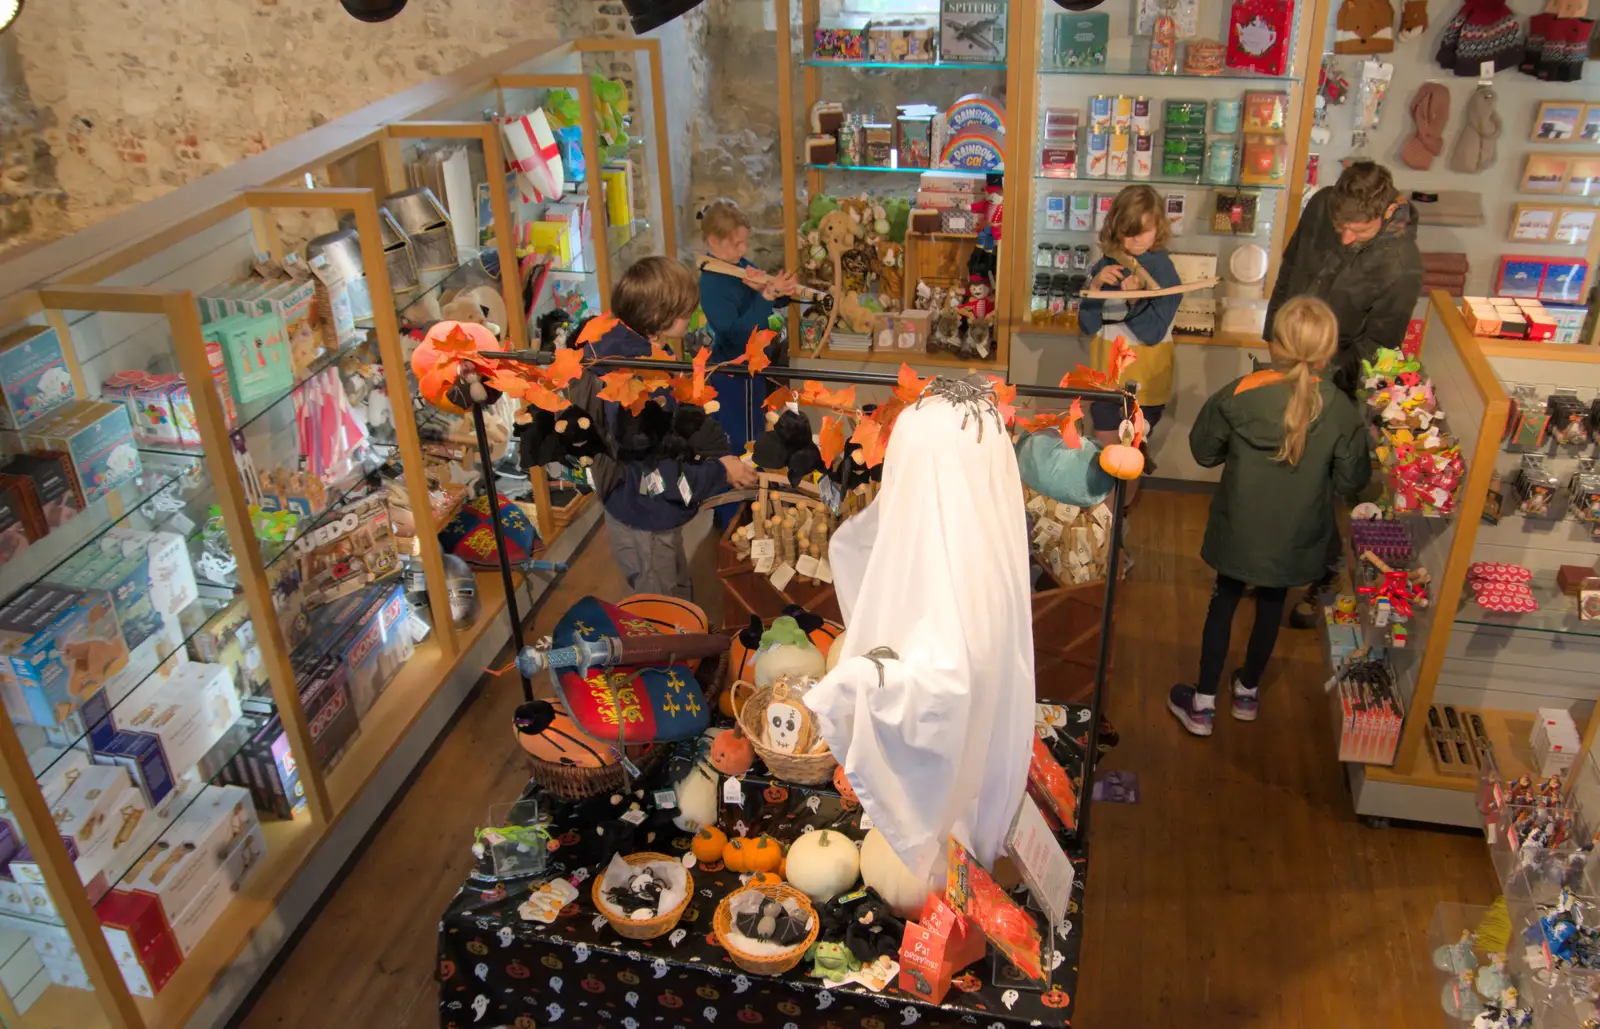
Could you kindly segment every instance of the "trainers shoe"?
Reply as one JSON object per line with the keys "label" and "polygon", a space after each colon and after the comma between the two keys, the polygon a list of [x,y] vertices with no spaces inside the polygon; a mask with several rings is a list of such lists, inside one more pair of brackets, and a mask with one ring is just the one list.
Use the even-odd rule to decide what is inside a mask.
{"label": "trainers shoe", "polygon": [[1258,711],[1258,700],[1259,688],[1245,688],[1236,671],[1232,678],[1232,711],[1234,719],[1242,721],[1253,721],[1257,719]]}
{"label": "trainers shoe", "polygon": [[1213,733],[1214,706],[1202,709],[1196,706],[1197,693],[1194,687],[1186,685],[1176,685],[1170,689],[1167,705],[1169,710],[1183,725],[1187,731],[1196,736],[1209,736]]}

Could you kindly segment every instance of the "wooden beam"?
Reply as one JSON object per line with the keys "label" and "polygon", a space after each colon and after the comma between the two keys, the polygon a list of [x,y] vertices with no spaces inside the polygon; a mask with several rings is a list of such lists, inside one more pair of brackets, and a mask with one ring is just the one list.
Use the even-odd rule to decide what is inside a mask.
{"label": "wooden beam", "polygon": [[481,139],[486,128],[494,130],[495,125],[486,121],[465,122],[461,121],[416,121],[414,122],[397,122],[386,127],[385,131],[391,138],[414,139]]}
{"label": "wooden beam", "polygon": [[[1030,310],[1033,273],[1032,249],[1023,246],[1032,239],[1034,200],[1033,190],[1034,132],[1019,130],[1007,133],[1003,195],[1006,207],[1014,213],[1011,225],[1012,239],[996,243],[999,258],[995,291],[996,363],[1009,378],[1009,359],[1012,333]],[[1035,126],[1040,85],[1036,71],[1043,23],[1039,0],[1023,0],[1010,8],[1006,78],[1007,116],[1011,126]],[[906,282],[908,296],[916,284]]]}
{"label": "wooden beam", "polygon": [[493,123],[483,123],[481,141],[488,178],[491,206],[496,229],[496,247],[499,258],[501,295],[507,309],[508,325],[502,328],[515,349],[529,347],[529,335],[522,295],[520,268],[516,252],[515,224],[512,212],[499,126]]}
{"label": "wooden beam", "polygon": [[[296,679],[250,516],[221,402],[215,388],[191,389],[196,421],[204,445],[204,457],[238,566],[237,577],[251,617],[276,705],[304,784],[310,813],[321,824],[332,818],[323,769],[315,759],[312,739],[297,688]],[[212,375],[195,300],[188,291],[165,294],[163,298],[180,370],[188,383],[211,383]]]}
{"label": "wooden beam", "polygon": [[[779,118],[779,139],[783,197],[784,269],[796,273],[799,267],[797,192],[791,49],[792,41],[790,0],[774,0],[776,27],[776,56]],[[792,356],[802,356],[799,304],[789,304],[787,311],[789,351]]]}
{"label": "wooden beam", "polygon": [[587,76],[575,76],[577,84],[576,89],[580,104],[580,127],[586,165],[588,170],[590,215],[595,282],[601,310],[610,310],[611,281],[607,205],[604,198],[600,175],[601,166],[596,113],[592,87]]}
{"label": "wooden beam", "polygon": [[47,308],[57,310],[74,310],[159,315],[165,313],[169,294],[140,287],[101,286],[83,287],[68,286],[64,287],[47,286],[39,291],[39,297]]}
{"label": "wooden beam", "polygon": [[368,189],[356,187],[280,187],[248,190],[244,196],[246,203],[252,208],[278,208],[332,210],[354,210],[362,197],[372,193]]}
{"label": "wooden beam", "polygon": [[[415,530],[427,583],[429,601],[434,620],[434,632],[447,656],[454,656],[458,645],[447,592],[442,586],[447,580],[425,471],[426,467],[417,430],[405,358],[401,347],[398,320],[393,304],[386,301],[373,304],[374,326],[405,476],[405,485],[415,524]],[[353,208],[367,277],[373,297],[389,298],[392,294],[380,234],[377,201],[374,192],[364,189]],[[492,468],[483,468],[483,475],[493,474]]]}
{"label": "wooden beam", "polygon": [[650,68],[649,75],[652,98],[652,133],[655,151],[663,249],[666,254],[676,259],[680,249],[680,242],[677,235],[676,214],[666,102],[662,71],[662,54],[660,40],[646,39],[636,41],[647,55]]}
{"label": "wooden beam", "polygon": [[[1315,0],[1312,4],[1302,6],[1297,13],[1302,27],[1309,20],[1309,39],[1299,39],[1295,48],[1297,81],[1290,86],[1297,94],[1297,113],[1292,131],[1294,141],[1290,155],[1291,180],[1284,195],[1284,216],[1273,220],[1278,223],[1269,247],[1271,266],[1266,282],[1274,281],[1284,242],[1291,237],[1299,221],[1306,184],[1305,173],[1310,144],[1310,132],[1313,125],[1319,75],[1313,73],[1314,68],[1320,67],[1330,12],[1330,0]],[[1319,175],[1334,171],[1319,168]]]}

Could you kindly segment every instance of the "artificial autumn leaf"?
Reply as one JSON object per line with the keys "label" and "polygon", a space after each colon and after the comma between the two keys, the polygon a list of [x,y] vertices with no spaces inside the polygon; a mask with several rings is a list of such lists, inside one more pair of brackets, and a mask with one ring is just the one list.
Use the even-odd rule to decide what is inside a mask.
{"label": "artificial autumn leaf", "polygon": [[896,397],[908,404],[917,402],[927,384],[932,381],[932,377],[926,378],[920,378],[908,364],[903,363],[899,369],[898,378],[898,384],[894,392]]}
{"label": "artificial autumn leaf", "polygon": [[621,322],[616,317],[608,315],[602,315],[589,319],[584,325],[576,340],[571,343],[572,347],[580,351],[587,345],[597,342],[608,332]]}
{"label": "artificial autumn leaf", "polygon": [[827,408],[845,412],[854,412],[857,408],[854,386],[831,392],[814,380],[808,380],[803,383],[799,403],[806,405]]}
{"label": "artificial autumn leaf", "polygon": [[645,382],[631,371],[624,369],[601,375],[600,380],[603,384],[597,395],[600,400],[618,403],[634,414],[638,414],[649,401],[649,397]]}
{"label": "artificial autumn leaf", "polygon": [[875,417],[863,418],[851,435],[850,443],[861,448],[859,456],[861,464],[867,468],[875,467],[882,463],[887,448],[888,433]]}
{"label": "artificial autumn leaf", "polygon": [[1136,357],[1126,340],[1119,337],[1115,342],[1109,363],[1108,382],[1119,383],[1125,369],[1135,361]]}
{"label": "artificial autumn leaf", "polygon": [[825,416],[822,420],[818,437],[818,445],[822,460],[826,467],[832,467],[841,455],[845,444],[845,439],[841,420],[832,416]]}
{"label": "artificial autumn leaf", "polygon": [[571,405],[568,399],[538,383],[529,383],[528,389],[522,399],[528,403],[540,409],[553,413],[559,413]]}
{"label": "artificial autumn leaf", "polygon": [[752,331],[746,347],[744,357],[751,374],[757,374],[771,365],[771,360],[766,349],[776,337],[776,332],[756,328]]}
{"label": "artificial autumn leaf", "polygon": [[654,341],[650,341],[650,348],[649,359],[656,360],[673,360],[674,356],[669,349],[658,342]]}
{"label": "artificial autumn leaf", "polygon": [[1084,416],[1079,399],[1074,398],[1066,415],[1061,422],[1061,432],[1064,444],[1071,449],[1080,449],[1082,445],[1082,440],[1076,424]]}
{"label": "artificial autumn leaf", "polygon": [[1002,420],[1002,424],[1010,425],[1015,417],[1015,404],[1017,388],[1014,384],[1006,383],[994,376],[990,376],[995,398],[996,406]]}
{"label": "artificial autumn leaf", "polygon": [[434,349],[445,352],[475,353],[478,348],[478,343],[471,334],[461,327],[459,323],[454,325],[440,338],[433,340]]}
{"label": "artificial autumn leaf", "polygon": [[515,398],[519,398],[525,395],[533,382],[525,376],[509,370],[497,368],[485,381],[485,385]]}
{"label": "artificial autumn leaf", "polygon": [[552,389],[560,389],[568,385],[583,374],[582,354],[580,350],[572,348],[564,348],[557,351],[554,358],[545,368],[544,377]]}
{"label": "artificial autumn leaf", "polygon": [[798,403],[799,399],[793,390],[783,386],[770,394],[762,404],[765,410],[780,412],[791,403]]}
{"label": "artificial autumn leaf", "polygon": [[1019,417],[1015,424],[1016,429],[1026,432],[1035,432],[1059,426],[1061,421],[1060,412],[1052,411],[1045,411],[1023,419]]}
{"label": "artificial autumn leaf", "polygon": [[1063,377],[1059,384],[1059,388],[1078,389],[1107,389],[1108,378],[1105,374],[1080,364]]}
{"label": "artificial autumn leaf", "polygon": [[462,408],[448,400],[447,393],[456,381],[455,367],[457,362],[442,362],[430,370],[419,380],[419,389],[422,396],[432,404],[449,413],[457,414],[464,413]]}

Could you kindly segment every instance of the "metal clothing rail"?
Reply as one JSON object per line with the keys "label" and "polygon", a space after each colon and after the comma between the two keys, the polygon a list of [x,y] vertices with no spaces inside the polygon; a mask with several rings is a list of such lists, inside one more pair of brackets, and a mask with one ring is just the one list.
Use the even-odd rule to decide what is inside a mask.
{"label": "metal clothing rail", "polygon": [[[1085,855],[1089,836],[1093,782],[1098,750],[1117,583],[1123,537],[1126,482],[1115,477],[1111,498],[1112,522],[1094,684],[1078,805],[1078,822],[1071,847],[1076,857]],[[809,379],[841,384],[897,387],[897,375],[820,367],[771,366],[758,375],[778,379]],[[1119,403],[1128,414],[1136,383],[1128,383],[1130,391],[1085,389],[1015,383],[1018,397],[1056,400],[1081,400]],[[589,364],[586,368],[632,369],[677,372],[693,372],[693,365],[687,362],[643,359],[605,358]],[[481,357],[537,364],[550,364],[555,354],[542,351],[483,351],[477,351]],[[716,373],[753,377],[743,366],[718,369]]]}

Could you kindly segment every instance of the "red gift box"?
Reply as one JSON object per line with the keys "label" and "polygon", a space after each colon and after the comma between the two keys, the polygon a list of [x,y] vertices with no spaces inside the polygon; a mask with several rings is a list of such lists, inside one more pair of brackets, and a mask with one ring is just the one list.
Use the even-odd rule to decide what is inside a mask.
{"label": "red gift box", "polygon": [[1293,4],[1288,0],[1236,0],[1231,11],[1225,62],[1228,67],[1251,71],[1265,75],[1280,76],[1285,73],[1288,57],[1288,44],[1292,36]]}
{"label": "red gift box", "polygon": [[897,983],[901,990],[935,1005],[940,1004],[950,987],[954,973],[983,958],[988,950],[985,936],[978,927],[952,909],[943,899],[931,896],[920,922],[907,923],[899,958],[901,968]]}

